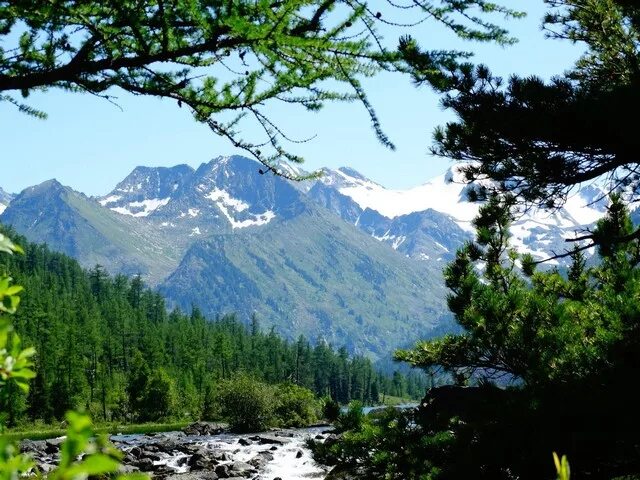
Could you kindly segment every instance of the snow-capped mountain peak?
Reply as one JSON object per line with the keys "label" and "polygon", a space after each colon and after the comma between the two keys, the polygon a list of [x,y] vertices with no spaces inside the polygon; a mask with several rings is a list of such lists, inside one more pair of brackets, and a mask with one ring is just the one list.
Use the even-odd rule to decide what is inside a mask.
{"label": "snow-capped mountain peak", "polygon": [[[415,187],[403,190],[388,189],[368,179],[352,169],[331,170],[320,180],[326,191],[313,190],[312,194],[325,205],[368,232],[375,238],[387,243],[395,249],[401,249],[417,259],[431,259],[433,255],[425,251],[444,244],[429,233],[431,240],[419,247],[411,240],[412,236],[427,234],[423,226],[416,226],[416,213],[428,220],[431,231],[435,227],[449,231],[460,242],[465,235],[450,229],[442,218],[435,220],[434,213],[443,214],[465,232],[468,239],[473,233],[472,220],[477,216],[481,203],[468,201],[468,191],[480,185],[486,186],[486,182],[471,184],[467,183],[460,164],[454,164],[443,174]],[[519,214],[512,227],[512,245],[523,253],[528,252],[540,258],[547,258],[550,253],[563,251],[567,248],[564,239],[583,231],[604,215],[607,202],[605,192],[600,186],[592,184],[575,191],[568,198],[563,208],[553,211],[530,209]],[[355,203],[356,210],[348,205],[348,201]],[[326,189],[337,192],[333,197]],[[375,212],[380,216],[372,215],[365,212]]]}
{"label": "snow-capped mountain peak", "polygon": [[163,167],[147,167],[141,166],[137,167],[107,195],[98,199],[100,204],[120,214],[138,217],[145,217],[162,207],[168,204],[171,198],[176,192],[195,171],[187,165],[179,165],[171,168]]}

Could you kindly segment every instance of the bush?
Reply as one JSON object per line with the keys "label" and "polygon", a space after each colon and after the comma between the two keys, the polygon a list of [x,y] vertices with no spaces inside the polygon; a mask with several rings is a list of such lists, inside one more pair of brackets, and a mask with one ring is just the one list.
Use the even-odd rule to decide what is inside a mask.
{"label": "bush", "polygon": [[347,410],[345,413],[341,413],[336,421],[336,430],[340,431],[353,430],[359,430],[362,425],[364,417],[363,408],[363,403],[359,401],[350,402]]}
{"label": "bush", "polygon": [[338,418],[340,414],[340,406],[337,401],[330,397],[324,397],[322,407],[322,414],[325,419],[331,422],[335,422]]}
{"label": "bush", "polygon": [[313,392],[306,388],[293,384],[281,384],[276,388],[275,411],[276,420],[279,426],[288,427],[303,427],[318,421],[318,414],[320,405]]}
{"label": "bush", "polygon": [[274,425],[275,397],[274,388],[260,382],[245,374],[238,374],[231,379],[220,382],[217,386],[214,397],[215,402],[218,406],[221,416],[228,421],[232,430],[238,432],[250,432],[261,431]]}

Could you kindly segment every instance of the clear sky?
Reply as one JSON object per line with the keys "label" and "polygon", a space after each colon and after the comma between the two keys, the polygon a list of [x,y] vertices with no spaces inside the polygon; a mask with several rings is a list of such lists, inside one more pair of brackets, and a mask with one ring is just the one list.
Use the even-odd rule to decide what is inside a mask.
{"label": "clear sky", "polygon": [[[115,92],[122,110],[96,97],[53,90],[28,97],[29,104],[47,112],[50,118],[43,121],[22,114],[6,102],[0,102],[0,186],[10,192],[17,192],[28,186],[53,178],[89,195],[106,194],[137,165],[168,166],[185,163],[195,167],[219,155],[237,153],[227,141],[214,135],[208,128],[195,122],[186,109],[180,109],[172,102]],[[365,85],[385,130],[397,147],[394,153],[377,143],[364,108],[358,103],[329,105],[318,113],[310,113],[297,109],[274,108],[273,115],[292,136],[300,138],[317,135],[312,142],[291,147],[306,158],[305,168],[351,166],[373,180],[390,188],[402,189],[417,185],[443,172],[449,165],[448,161],[427,155],[433,129],[452,117],[439,107],[438,97],[427,88],[414,88],[408,78],[385,74],[367,81]],[[523,3],[528,12],[527,19],[510,21],[508,26],[520,43],[504,48],[494,45],[463,43],[431,22],[424,23],[411,32],[425,48],[457,48],[475,52],[475,61],[488,64],[494,72],[505,76],[510,73],[533,74],[548,78],[569,68],[578,57],[581,48],[565,42],[545,39],[540,24],[545,9],[542,0],[529,0],[525,2],[505,2],[510,5]],[[386,33],[387,40],[393,40],[402,32],[396,30]]]}

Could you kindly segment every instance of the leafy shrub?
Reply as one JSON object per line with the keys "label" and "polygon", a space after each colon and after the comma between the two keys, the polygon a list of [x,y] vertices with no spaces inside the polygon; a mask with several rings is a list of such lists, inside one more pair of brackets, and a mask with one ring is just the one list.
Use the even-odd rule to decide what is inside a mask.
{"label": "leafy shrub", "polygon": [[275,397],[274,388],[260,382],[245,374],[238,374],[231,379],[220,382],[217,386],[215,393],[215,402],[218,406],[221,416],[228,421],[232,430],[239,432],[252,432],[264,430],[274,424]]}
{"label": "leafy shrub", "polygon": [[363,403],[359,401],[353,401],[349,403],[347,411],[339,415],[336,421],[336,428],[338,431],[355,430],[359,430],[363,423],[364,418],[363,407]]}
{"label": "leafy shrub", "polygon": [[322,414],[325,419],[331,422],[333,422],[337,420],[340,414],[340,406],[338,402],[332,398],[327,396],[323,398],[322,402]]}
{"label": "leafy shrub", "polygon": [[276,420],[279,426],[288,427],[302,427],[318,421],[319,403],[313,392],[306,388],[293,384],[282,384],[277,386],[275,392],[276,396],[275,401],[275,414]]}

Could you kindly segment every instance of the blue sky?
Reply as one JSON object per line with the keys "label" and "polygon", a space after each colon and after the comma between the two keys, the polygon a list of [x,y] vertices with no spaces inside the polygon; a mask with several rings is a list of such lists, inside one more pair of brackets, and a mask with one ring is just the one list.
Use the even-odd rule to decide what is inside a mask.
{"label": "blue sky", "polygon": [[[49,118],[43,121],[22,114],[5,102],[0,102],[0,129],[2,140],[0,186],[11,193],[52,178],[90,195],[102,195],[109,191],[137,165],[164,166],[186,163],[194,167],[219,155],[237,153],[227,141],[214,135],[208,128],[195,122],[186,109],[180,109],[172,102],[115,92],[122,110],[99,98],[53,90],[29,96],[29,104],[49,113]],[[364,108],[358,103],[329,105],[318,113],[310,113],[297,109],[273,108],[272,114],[292,136],[301,138],[316,135],[316,139],[293,149],[307,159],[304,168],[351,166],[373,180],[390,188],[406,188],[417,185],[443,172],[449,165],[448,160],[431,157],[428,153],[433,128],[453,117],[439,107],[438,97],[427,88],[414,88],[408,78],[386,74],[365,81],[365,87],[387,133],[398,148],[394,153],[377,143]],[[581,53],[579,46],[544,38],[540,25],[545,8],[542,0],[527,0],[527,19],[510,21],[508,26],[519,43],[509,47],[481,44],[462,43],[445,30],[428,21],[411,32],[425,48],[459,48],[474,52],[476,62],[486,63],[498,74],[534,74],[547,78],[568,69]],[[395,30],[386,33],[387,40],[393,41],[402,32]]]}

